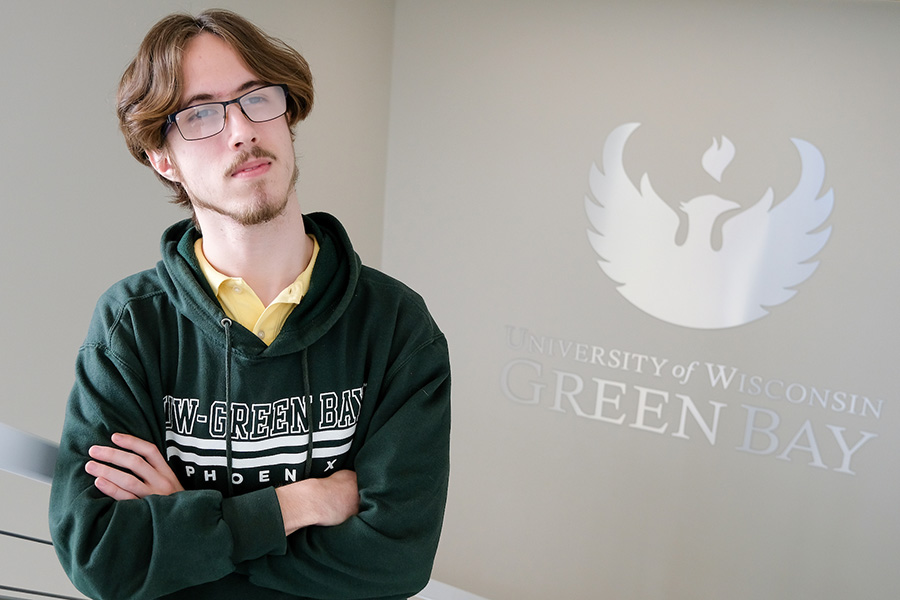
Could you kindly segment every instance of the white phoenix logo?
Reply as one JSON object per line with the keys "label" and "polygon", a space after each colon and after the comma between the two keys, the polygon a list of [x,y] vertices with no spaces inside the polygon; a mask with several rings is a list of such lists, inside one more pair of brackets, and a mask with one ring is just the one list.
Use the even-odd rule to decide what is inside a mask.
{"label": "white phoenix logo", "polygon": [[[831,227],[816,232],[827,220],[834,206],[832,189],[819,196],[824,180],[824,157],[810,142],[792,139],[800,155],[803,170],[795,190],[773,207],[774,193],[770,187],[758,202],[724,221],[721,226],[721,248],[713,248],[712,235],[716,220],[726,212],[741,208],[739,204],[713,194],[699,196],[682,203],[679,208],[687,215],[688,231],[682,244],[675,241],[680,222],[678,214],[656,194],[646,173],[642,176],[639,191],[629,179],[623,167],[623,150],[628,139],[640,124],[630,123],[617,127],[607,138],[603,153],[603,173],[593,163],[590,174],[590,195],[585,196],[585,208],[592,228],[587,231],[590,243],[600,258],[599,265],[608,277],[619,284],[618,291],[635,306],[661,320],[688,328],[707,329],[728,328],[748,323],[769,314],[767,309],[785,302],[797,292],[793,289],[813,274],[819,262],[809,262],[829,240]],[[734,157],[734,146],[723,136],[721,147],[715,140],[702,159],[702,167],[717,180]]]}

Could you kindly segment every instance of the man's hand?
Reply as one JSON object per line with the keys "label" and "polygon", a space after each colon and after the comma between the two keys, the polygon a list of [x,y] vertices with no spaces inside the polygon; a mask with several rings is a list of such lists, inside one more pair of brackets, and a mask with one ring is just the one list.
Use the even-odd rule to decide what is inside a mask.
{"label": "man's hand", "polygon": [[151,495],[167,495],[184,490],[177,478],[155,445],[130,435],[117,433],[112,436],[112,441],[118,448],[103,446],[92,446],[89,451],[90,456],[96,460],[86,463],[85,470],[95,478],[95,485],[104,494],[116,500],[138,499]]}
{"label": "man's hand", "polygon": [[341,470],[327,478],[317,479],[308,479],[277,488],[276,493],[281,507],[286,536],[304,527],[313,525],[332,526],[340,524],[359,512],[359,496],[356,472],[348,470]]}

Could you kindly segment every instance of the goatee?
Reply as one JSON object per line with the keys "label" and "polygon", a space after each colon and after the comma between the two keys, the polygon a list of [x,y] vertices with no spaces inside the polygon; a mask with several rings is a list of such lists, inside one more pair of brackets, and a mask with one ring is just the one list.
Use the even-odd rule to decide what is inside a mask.
{"label": "goatee", "polygon": [[[239,224],[245,226],[251,226],[267,223],[281,216],[285,211],[299,177],[299,168],[295,159],[294,168],[290,182],[283,196],[273,200],[267,192],[265,182],[257,182],[251,191],[252,197],[249,203],[235,210],[230,210],[224,207],[197,197],[186,188],[194,210],[199,208],[211,211],[227,217]],[[242,152],[232,163],[225,176],[230,177],[239,166],[252,159],[265,158],[277,161],[275,155],[255,145],[251,150]]]}

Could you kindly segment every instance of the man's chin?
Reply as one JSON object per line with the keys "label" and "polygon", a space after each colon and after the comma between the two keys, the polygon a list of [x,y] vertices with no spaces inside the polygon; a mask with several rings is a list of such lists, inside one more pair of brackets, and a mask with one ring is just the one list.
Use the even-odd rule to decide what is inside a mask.
{"label": "man's chin", "polygon": [[204,212],[211,213],[224,217],[242,226],[253,226],[265,224],[275,220],[285,213],[291,195],[286,195],[279,203],[266,198],[256,198],[250,206],[231,209],[201,200],[192,199],[192,205],[196,214],[200,215]]}

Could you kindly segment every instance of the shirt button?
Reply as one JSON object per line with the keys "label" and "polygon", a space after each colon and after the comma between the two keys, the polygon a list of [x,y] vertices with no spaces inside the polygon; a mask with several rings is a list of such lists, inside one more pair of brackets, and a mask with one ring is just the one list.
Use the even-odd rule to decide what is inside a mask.
{"label": "shirt button", "polygon": [[241,286],[237,285],[235,285],[232,289],[234,293],[239,294],[241,294],[243,290]]}
{"label": "shirt button", "polygon": [[261,330],[257,332],[257,336],[261,339],[264,339],[265,337],[265,331],[263,330]]}

